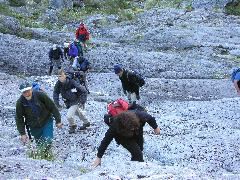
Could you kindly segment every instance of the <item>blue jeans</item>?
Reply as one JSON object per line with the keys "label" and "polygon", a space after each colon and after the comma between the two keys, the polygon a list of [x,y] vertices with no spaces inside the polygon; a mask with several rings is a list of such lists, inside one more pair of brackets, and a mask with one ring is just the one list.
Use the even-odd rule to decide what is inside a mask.
{"label": "blue jeans", "polygon": [[53,121],[52,116],[43,127],[39,128],[30,128],[31,133],[34,137],[38,146],[41,145],[51,145],[53,137]]}

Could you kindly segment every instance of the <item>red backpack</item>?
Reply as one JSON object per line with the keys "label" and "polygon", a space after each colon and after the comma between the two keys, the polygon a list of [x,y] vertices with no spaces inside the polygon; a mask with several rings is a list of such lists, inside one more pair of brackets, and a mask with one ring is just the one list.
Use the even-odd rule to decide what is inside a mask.
{"label": "red backpack", "polygon": [[129,106],[128,102],[120,98],[107,105],[107,110],[109,115],[113,116],[113,117],[121,113],[122,112],[127,111]]}

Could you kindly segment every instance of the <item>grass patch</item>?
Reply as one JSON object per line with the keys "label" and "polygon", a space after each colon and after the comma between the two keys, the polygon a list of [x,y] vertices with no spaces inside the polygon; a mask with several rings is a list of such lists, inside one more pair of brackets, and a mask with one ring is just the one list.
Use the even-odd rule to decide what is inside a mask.
{"label": "grass patch", "polygon": [[[155,7],[160,8],[181,8],[181,6],[184,0],[146,0],[144,7],[146,9],[157,8]],[[185,8],[187,11],[191,11],[192,9],[192,7],[191,0],[187,0],[187,1],[185,0],[185,3],[188,3]]]}
{"label": "grass patch", "polygon": [[129,0],[107,0],[99,2],[100,1],[94,0],[86,0],[84,1],[84,5],[82,8],[76,7],[75,7],[71,9],[64,9],[59,13],[58,18],[62,20],[64,22],[81,21],[82,20],[87,16],[94,14],[108,14],[106,15],[114,14],[119,16],[119,20],[121,21],[126,20],[132,20],[135,16],[138,13],[143,11],[143,10],[134,6],[133,2]]}

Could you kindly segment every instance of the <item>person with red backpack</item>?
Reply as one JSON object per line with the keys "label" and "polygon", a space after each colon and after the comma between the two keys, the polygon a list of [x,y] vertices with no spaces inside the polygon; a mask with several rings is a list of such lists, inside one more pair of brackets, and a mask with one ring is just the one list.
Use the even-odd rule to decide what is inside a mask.
{"label": "person with red backpack", "polygon": [[118,99],[112,102],[107,105],[107,109],[108,113],[104,115],[104,121],[109,127],[113,119],[113,117],[117,116],[119,114],[128,110],[132,110],[145,111],[146,113],[146,109],[142,106],[138,104],[130,104],[125,100],[121,98]]}
{"label": "person with red backpack", "polygon": [[77,29],[75,34],[76,38],[77,39],[81,42],[82,42],[84,47],[86,48],[87,47],[86,45],[86,41],[89,40],[90,34],[86,27],[83,23],[80,23],[79,27]]}
{"label": "person with red backpack", "polygon": [[155,118],[146,112],[142,111],[126,111],[119,114],[113,118],[113,122],[110,124],[109,128],[105,134],[105,136],[101,142],[100,147],[99,145],[98,150],[97,157],[93,163],[93,167],[96,167],[101,164],[101,159],[104,154],[105,150],[114,138],[118,145],[119,144],[120,144],[131,153],[131,159],[132,161],[136,161],[143,162],[143,141],[144,143],[143,134],[143,128],[146,123],[148,123],[154,130],[155,134],[160,134],[160,129],[157,124]]}

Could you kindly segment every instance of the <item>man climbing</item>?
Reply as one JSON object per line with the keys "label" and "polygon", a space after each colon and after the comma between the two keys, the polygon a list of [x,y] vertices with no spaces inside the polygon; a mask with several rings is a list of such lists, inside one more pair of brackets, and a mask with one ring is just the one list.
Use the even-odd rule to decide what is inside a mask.
{"label": "man climbing", "polygon": [[113,117],[113,121],[109,124],[109,128],[105,134],[105,136],[101,142],[101,143],[98,149],[97,157],[93,163],[94,168],[95,167],[101,164],[101,159],[104,154],[105,151],[113,139],[118,143],[116,144],[120,144],[131,153],[131,159],[132,161],[136,161],[143,162],[143,145],[144,141],[143,136],[143,128],[146,123],[147,122],[154,130],[155,134],[160,134],[160,129],[157,124],[155,118],[146,112],[144,111],[126,111],[116,115],[118,116]]}
{"label": "man climbing", "polygon": [[34,138],[39,148],[43,149],[46,157],[47,156],[51,147],[53,136],[53,119],[55,119],[57,128],[62,128],[61,117],[57,107],[54,103],[47,95],[47,94],[42,91],[33,91],[32,85],[26,81],[18,87],[21,93],[21,97],[17,100],[16,107],[16,122],[17,128],[21,136],[21,140],[23,143],[27,143],[29,138],[26,134],[25,126],[29,127],[30,131],[30,135],[34,136]]}
{"label": "man climbing", "polygon": [[143,78],[142,78],[134,72],[132,71],[127,70],[123,68],[121,67],[123,66],[116,64],[118,65],[114,65],[114,71],[119,77],[119,78],[121,81],[124,94],[127,95],[129,102],[129,103],[136,104],[136,101],[140,99],[139,91],[140,87],[144,85],[145,82],[144,82]]}
{"label": "man climbing", "polygon": [[58,47],[55,43],[50,50],[49,52],[50,68],[48,74],[50,75],[52,74],[53,66],[57,66],[59,70],[60,68],[61,70],[62,65],[61,64],[61,60],[62,62],[64,61],[63,58],[63,53],[60,47]]}
{"label": "man climbing", "polygon": [[83,43],[84,48],[85,48],[87,47],[86,42],[88,39],[89,41],[90,34],[86,27],[83,23],[80,23],[80,24],[75,33],[76,39],[77,39],[82,43]]}
{"label": "man climbing", "polygon": [[71,78],[67,77],[66,73],[61,69],[58,73],[58,80],[55,85],[54,89],[53,96],[54,101],[57,106],[57,107],[61,107],[59,103],[59,97],[60,93],[68,110],[67,115],[67,119],[69,123],[69,133],[75,133],[77,126],[74,120],[75,113],[83,122],[83,125],[78,129],[80,130],[84,130],[91,125],[90,124],[90,123],[85,116],[84,113],[85,104],[87,100],[87,92],[86,88],[75,81]]}

